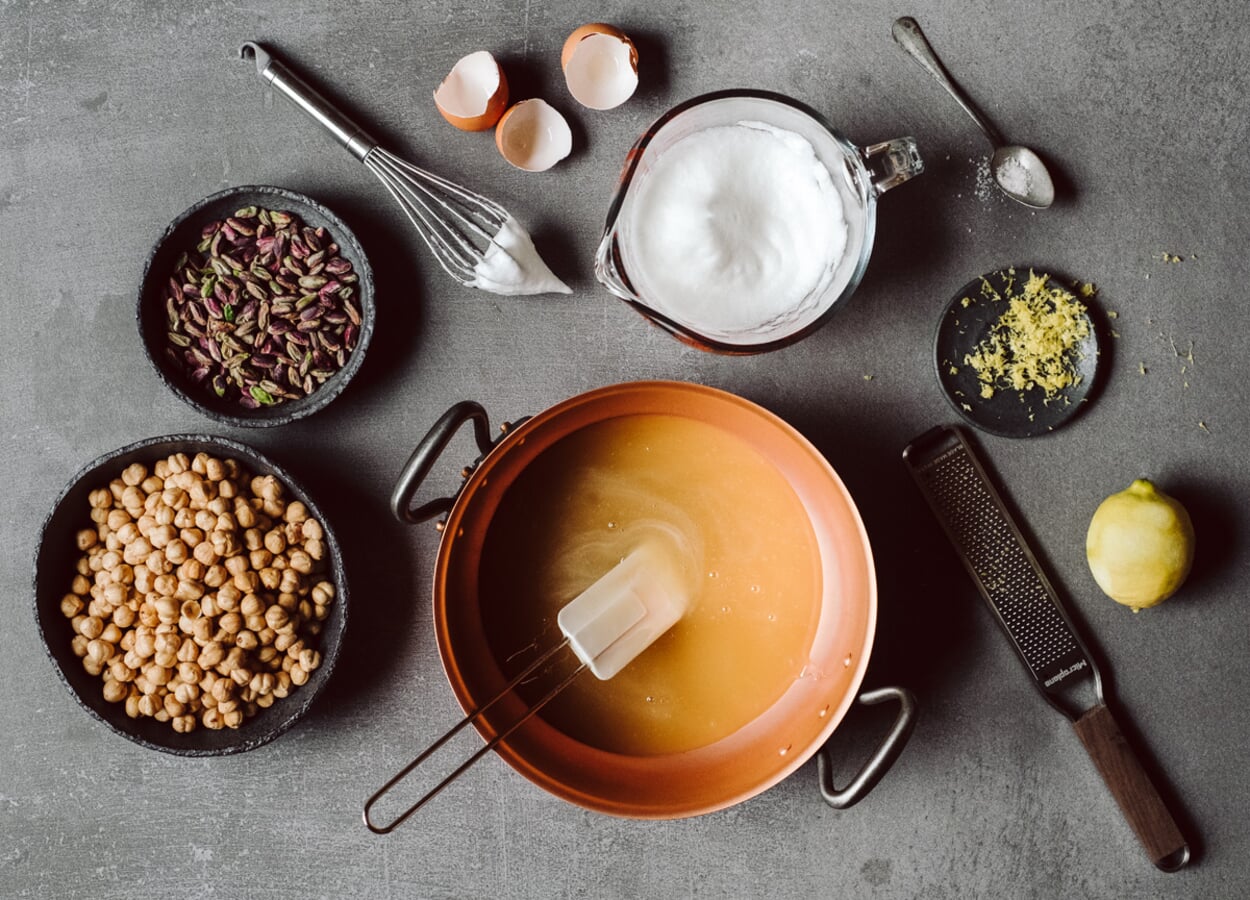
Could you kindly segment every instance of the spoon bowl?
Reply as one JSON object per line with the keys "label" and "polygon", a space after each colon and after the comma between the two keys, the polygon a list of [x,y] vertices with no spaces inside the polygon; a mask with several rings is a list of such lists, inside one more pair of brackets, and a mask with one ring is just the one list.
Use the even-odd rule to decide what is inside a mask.
{"label": "spoon bowl", "polygon": [[995,183],[1006,195],[1020,203],[1035,209],[1044,209],[1053,205],[1055,194],[1054,185],[1050,174],[1041,158],[1029,148],[1017,145],[996,147],[990,163]]}

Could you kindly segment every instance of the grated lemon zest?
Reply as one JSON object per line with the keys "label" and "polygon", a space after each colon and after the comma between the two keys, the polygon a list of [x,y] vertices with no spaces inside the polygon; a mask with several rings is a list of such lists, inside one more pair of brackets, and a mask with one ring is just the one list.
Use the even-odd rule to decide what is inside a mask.
{"label": "grated lemon zest", "polygon": [[1006,292],[1007,307],[984,338],[963,361],[977,373],[982,399],[991,399],[999,389],[1008,388],[1021,393],[1038,388],[1048,401],[1081,381],[1074,365],[1079,358],[1078,346],[1090,333],[1086,307],[1069,291],[1052,283],[1049,275],[1030,272],[1021,293]]}

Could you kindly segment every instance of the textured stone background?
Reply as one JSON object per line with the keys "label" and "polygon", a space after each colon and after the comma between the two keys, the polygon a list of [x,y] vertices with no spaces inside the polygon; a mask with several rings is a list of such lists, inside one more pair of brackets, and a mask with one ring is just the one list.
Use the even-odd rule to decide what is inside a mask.
{"label": "textured stone background", "polygon": [[[546,3],[444,2],[194,4],[0,1],[0,465],[0,894],[12,897],[929,897],[1242,897],[1250,880],[1246,578],[1248,273],[1247,21],[1238,2],[799,2]],[[516,418],[598,385],[651,376],[709,383],[761,402],[799,427],[824,451],[857,498],[874,546],[881,580],[879,636],[866,684],[907,683],[919,694],[923,718],[898,765],[860,807],[836,813],[818,799],[814,764],[744,805],[694,820],[638,823],[588,813],[549,797],[491,758],[391,838],[374,838],[358,822],[361,799],[457,716],[428,625],[434,531],[400,527],[385,512],[390,485],[416,439],[455,400],[483,400],[496,420]],[[344,540],[353,577],[352,629],[342,669],[306,721],[276,743],[237,758],[189,761],[142,751],[81,713],[46,662],[29,608],[37,527],[71,474],[93,457],[145,436],[191,431],[229,434],[268,452],[312,487]],[[877,249],[860,292],[823,330],[794,347],[754,359],[705,356],[662,335],[595,284],[590,263],[623,153],[648,122],[676,101],[729,85],[776,89],[815,105],[860,145],[912,133],[929,169],[881,201]],[[949,551],[898,459],[908,440],[952,415],[933,378],[930,343],[946,297],[976,274],[1011,262],[1034,263],[1098,283],[1103,305],[1119,312],[1107,391],[1072,427],[1033,441],[980,440],[1106,662],[1115,697],[1169,783],[1200,856],[1187,873],[1162,876],[1148,864],[1067,723],[1038,697]],[[243,183],[271,183],[310,193],[343,213],[371,250],[380,284],[380,327],[359,380],[323,414],[279,430],[235,432],[216,428],[161,387],[136,342],[134,297],[146,252],[169,220],[203,195]],[[371,176],[262,85],[235,51],[248,38],[266,41],[352,107],[393,149],[499,199],[525,221],[575,296],[518,299],[477,295],[448,281]],[[1189,504],[1200,538],[1198,565],[1182,596],[1137,617],[1100,596],[1084,565],[1083,531],[1098,500],[1147,474]],[[454,133],[437,115],[428,94],[458,56],[481,47],[497,52],[518,96],[544,95],[572,120],[575,155],[549,174],[521,174],[502,163],[489,136]],[[918,16],[949,66],[1010,137],[1038,148],[1058,165],[1063,199],[1036,215],[993,194],[976,175],[988,149],[962,113],[889,39],[890,22],[905,12]],[[611,113],[582,110],[565,93],[557,62],[562,39],[578,23],[616,21],[639,40],[644,78],[636,98]],[[834,737],[848,772],[883,726],[873,715],[853,715]]]}

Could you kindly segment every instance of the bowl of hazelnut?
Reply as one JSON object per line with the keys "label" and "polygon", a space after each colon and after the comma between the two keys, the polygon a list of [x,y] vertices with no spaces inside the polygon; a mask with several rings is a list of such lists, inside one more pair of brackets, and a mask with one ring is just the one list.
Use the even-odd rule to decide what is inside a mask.
{"label": "bowl of hazelnut", "polygon": [[147,439],[110,452],[84,467],[61,493],[44,524],[35,563],[34,611],[48,654],[58,675],[83,708],[118,734],[146,747],[184,756],[216,756],[253,749],[281,735],[306,713],[332,674],[347,623],[347,593],[340,547],[316,504],[288,473],[251,447],[227,439],[205,435],[174,435]]}

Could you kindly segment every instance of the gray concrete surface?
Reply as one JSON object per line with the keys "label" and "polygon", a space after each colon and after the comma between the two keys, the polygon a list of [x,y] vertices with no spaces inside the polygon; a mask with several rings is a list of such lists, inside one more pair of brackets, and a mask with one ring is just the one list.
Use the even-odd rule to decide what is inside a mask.
{"label": "gray concrete surface", "polygon": [[[0,896],[29,898],[542,897],[1244,897],[1250,885],[1247,606],[1247,308],[1249,24],[1238,2],[772,2],[563,3],[447,2],[194,4],[0,1],[0,461]],[[740,807],[692,820],[639,823],[591,814],[550,797],[492,758],[391,838],[371,836],[358,821],[361,799],[457,715],[428,624],[434,531],[401,527],[385,511],[390,485],[416,438],[455,400],[480,399],[496,419],[515,419],[596,385],[655,376],[722,386],[766,405],[807,433],[844,477],[864,514],[881,573],[880,629],[866,684],[908,683],[919,695],[923,714],[907,752],[864,804],[839,813],[820,802],[813,765]],[[110,733],[80,711],[46,662],[29,608],[38,525],[73,472],[95,456],[145,436],[186,431],[229,434],[274,455],[322,497],[345,543],[353,578],[353,624],[342,670],[308,718],[278,742],[239,757],[190,761],[146,751]],[[630,141],[663,109],[694,94],[730,85],[778,89],[818,107],[859,144],[912,133],[929,164],[925,175],[882,199],[877,250],[860,292],[821,332],[766,357],[721,358],[689,350],[651,327],[594,283],[590,262],[616,175]],[[1006,263],[1031,261],[1096,283],[1117,330],[1106,392],[1073,426],[1037,440],[980,439],[1102,656],[1134,736],[1156,763],[1198,852],[1189,871],[1163,876],[1144,857],[1068,725],[1037,696],[929,517],[898,459],[905,443],[951,414],[933,377],[930,347],[942,302],[970,277]],[[211,191],[241,183],[272,183],[313,194],[349,218],[374,256],[380,284],[380,330],[358,382],[316,418],[271,431],[217,429],[162,388],[138,347],[132,309],[146,251],[174,215]],[[509,299],[478,295],[447,280],[369,174],[259,84],[235,50],[248,38],[269,42],[366,118],[394,149],[498,198],[525,220],[575,296]],[[1182,595],[1136,617],[1099,594],[1083,562],[1084,528],[1099,499],[1145,473],[1189,504],[1199,535],[1199,562]],[[533,176],[506,167],[488,136],[455,133],[437,116],[429,92],[459,55],[481,47],[497,52],[519,97],[544,95],[571,119],[577,149],[558,169]],[[889,24],[904,12],[919,17],[951,68],[1011,138],[1038,147],[1061,171],[1061,201],[1036,214],[990,193],[976,175],[987,148],[961,112],[890,41]],[[643,78],[637,97],[610,113],[577,108],[559,78],[559,45],[577,23],[616,21],[639,40]],[[834,736],[848,772],[876,736],[880,721],[853,715]]]}

